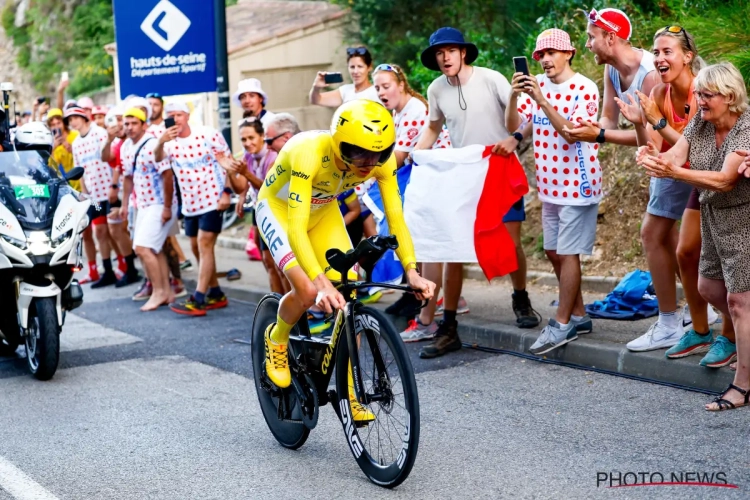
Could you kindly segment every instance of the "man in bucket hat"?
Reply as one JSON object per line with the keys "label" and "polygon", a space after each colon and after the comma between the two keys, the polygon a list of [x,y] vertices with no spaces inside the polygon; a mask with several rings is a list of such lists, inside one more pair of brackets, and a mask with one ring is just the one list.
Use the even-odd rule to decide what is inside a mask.
{"label": "man in bucket hat", "polygon": [[595,83],[572,69],[571,64],[576,52],[567,33],[559,29],[548,29],[538,36],[533,58],[541,63],[544,73],[535,77],[516,72],[513,77],[513,89],[506,115],[508,127],[517,128],[523,123],[532,123],[538,196],[542,204],[542,222],[545,251],[559,279],[559,303],[555,318],[551,318],[530,350],[533,354],[541,355],[577,339],[578,333],[589,333],[592,328],[591,318],[586,315],[580,289],[581,277],[580,254],[591,255],[594,246],[599,202],[602,194],[602,174],[598,159],[598,144],[579,142],[570,137],[569,131],[581,120],[596,121],[598,112],[598,89]]}
{"label": "man in bucket hat", "polygon": [[267,94],[262,89],[260,80],[253,78],[249,78],[238,82],[238,90],[233,94],[232,99],[233,104],[243,109],[244,114],[243,119],[252,116],[260,119],[265,130],[275,115],[265,109],[267,102]]}
{"label": "man in bucket hat", "polygon": [[[451,27],[442,27],[432,34],[429,41],[429,47],[422,52],[421,61],[426,68],[443,73],[428,87],[429,113],[429,123],[414,150],[430,149],[446,123],[453,146],[459,148],[474,144],[495,145],[493,152],[507,155],[513,152],[523,138],[519,131],[511,135],[505,127],[505,109],[509,102],[511,90],[509,82],[502,74],[487,68],[471,66],[478,56],[478,48],[465,40],[461,32]],[[458,336],[456,316],[458,311],[463,279],[463,263],[446,263],[443,319],[440,323],[433,342],[422,349],[420,356],[424,358],[433,358],[461,348],[461,342]],[[540,318],[532,307],[526,291],[526,260],[521,243],[521,222],[526,218],[522,199],[505,215],[504,222],[515,243],[518,260],[518,270],[511,274],[514,291],[512,300],[518,326],[522,328],[533,328],[539,324]],[[427,263],[423,270],[425,277],[433,282],[440,283],[443,265],[438,263]]]}

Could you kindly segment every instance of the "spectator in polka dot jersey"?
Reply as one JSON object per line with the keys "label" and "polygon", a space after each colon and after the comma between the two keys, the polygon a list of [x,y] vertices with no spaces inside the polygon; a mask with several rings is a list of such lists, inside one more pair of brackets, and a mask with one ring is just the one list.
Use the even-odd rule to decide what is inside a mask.
{"label": "spectator in polka dot jersey", "polygon": [[532,128],[536,168],[537,191],[542,204],[542,221],[545,253],[553,266],[559,281],[559,304],[556,315],[542,331],[538,339],[529,350],[534,354],[543,354],[576,339],[579,333],[589,333],[592,328],[591,318],[585,314],[580,286],[581,280],[580,254],[592,254],[595,238],[598,206],[602,193],[602,172],[597,158],[598,144],[579,142],[571,139],[567,131],[581,120],[596,120],[598,112],[598,90],[595,83],[573,70],[571,64],[576,52],[567,33],[558,29],[549,29],[539,35],[533,55],[545,72],[535,77],[516,73],[513,78],[513,88],[510,103],[506,111],[506,127],[511,131],[523,124],[525,136]]}
{"label": "spectator in polka dot jersey", "polygon": [[206,311],[228,306],[228,301],[218,283],[214,250],[218,236],[222,228],[222,212],[229,207],[231,189],[226,186],[225,168],[232,168],[234,160],[226,142],[217,130],[207,127],[191,126],[188,122],[190,115],[188,107],[183,103],[173,102],[164,106],[168,116],[175,119],[175,126],[169,128],[159,139],[153,154],[157,163],[168,159],[171,163],[179,185],[182,198],[182,208],[185,234],[190,238],[191,246],[199,264],[199,276],[195,293],[183,302],[170,305],[170,309],[176,313],[194,316],[206,316]]}

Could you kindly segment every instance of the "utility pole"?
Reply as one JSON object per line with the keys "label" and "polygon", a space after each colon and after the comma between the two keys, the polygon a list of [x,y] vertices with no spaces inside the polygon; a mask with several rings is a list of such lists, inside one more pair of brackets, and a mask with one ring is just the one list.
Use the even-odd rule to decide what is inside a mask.
{"label": "utility pole", "polygon": [[229,90],[228,59],[227,44],[226,9],[225,0],[214,0],[215,40],[216,54],[217,76],[218,109],[219,117],[219,128],[231,151],[232,147]]}

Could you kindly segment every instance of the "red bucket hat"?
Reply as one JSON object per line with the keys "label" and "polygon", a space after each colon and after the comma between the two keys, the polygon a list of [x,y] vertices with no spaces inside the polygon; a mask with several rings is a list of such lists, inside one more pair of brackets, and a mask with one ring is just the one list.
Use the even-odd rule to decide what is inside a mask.
{"label": "red bucket hat", "polygon": [[534,59],[538,61],[541,58],[539,52],[549,49],[560,51],[571,52],[575,53],[577,51],[571,42],[570,37],[565,31],[555,28],[543,31],[537,38],[535,50],[532,55]]}
{"label": "red bucket hat", "polygon": [[632,33],[632,25],[627,15],[621,10],[610,8],[600,10],[592,9],[588,16],[588,22],[608,32],[613,33],[618,37],[625,40],[630,40]]}

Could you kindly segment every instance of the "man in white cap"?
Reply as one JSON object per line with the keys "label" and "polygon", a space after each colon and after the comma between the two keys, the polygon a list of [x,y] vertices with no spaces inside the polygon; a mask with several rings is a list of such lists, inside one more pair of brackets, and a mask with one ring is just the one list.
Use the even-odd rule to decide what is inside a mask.
{"label": "man in white cap", "polygon": [[139,108],[131,108],[124,114],[125,128],[132,144],[123,155],[123,172],[126,178],[123,204],[127,205],[132,190],[138,210],[133,239],[135,250],[142,262],[152,286],[152,292],[147,302],[141,307],[141,311],[152,311],[163,305],[171,303],[175,297],[170,287],[169,270],[163,247],[172,226],[176,220],[177,203],[174,194],[174,182],[173,173],[168,161],[157,161],[153,152],[159,141],[147,132],[147,115]]}
{"label": "man in white cap", "polygon": [[541,355],[577,339],[579,333],[589,333],[592,329],[592,319],[586,314],[580,288],[581,280],[580,254],[592,254],[594,244],[599,202],[602,195],[602,172],[598,160],[598,145],[572,140],[569,133],[580,120],[596,121],[598,112],[598,89],[595,83],[572,69],[571,62],[576,52],[567,33],[559,29],[548,29],[538,36],[533,58],[541,63],[544,73],[534,77],[518,73],[514,74],[509,105],[506,109],[506,126],[511,131],[523,126],[523,135],[533,134],[538,197],[542,203],[542,223],[545,251],[559,280],[559,303],[555,318],[551,318],[530,350],[534,355]]}
{"label": "man in white cap", "polygon": [[260,80],[253,78],[249,78],[240,81],[238,84],[238,90],[233,94],[232,99],[233,104],[242,108],[244,113],[243,118],[254,117],[259,118],[265,130],[275,115],[265,109],[267,102],[267,95],[262,89]]}
{"label": "man in white cap", "polygon": [[222,211],[229,208],[231,189],[227,187],[225,168],[234,169],[234,161],[228,146],[219,131],[205,126],[189,126],[189,109],[185,103],[173,102],[165,106],[166,114],[175,120],[175,126],[168,129],[159,139],[154,151],[156,163],[167,160],[172,164],[181,192],[185,234],[191,239],[191,246],[199,264],[199,277],[195,293],[183,302],[171,304],[170,308],[176,313],[195,316],[205,316],[207,310],[222,308],[229,304],[217,281],[214,248],[222,226]]}

